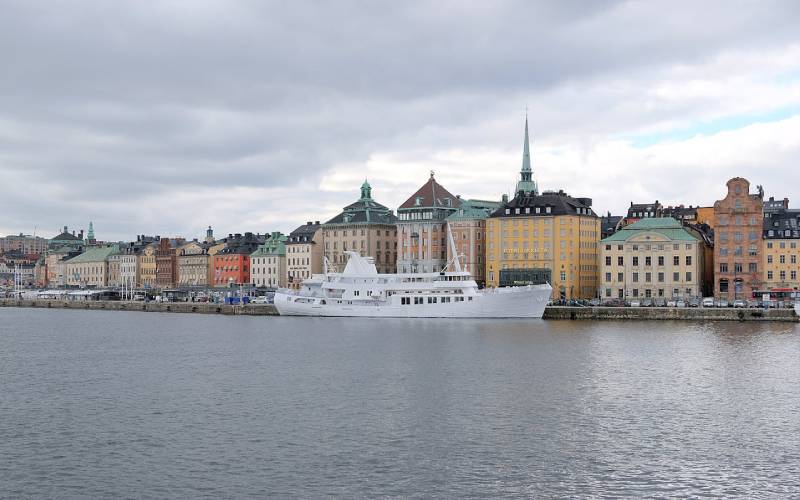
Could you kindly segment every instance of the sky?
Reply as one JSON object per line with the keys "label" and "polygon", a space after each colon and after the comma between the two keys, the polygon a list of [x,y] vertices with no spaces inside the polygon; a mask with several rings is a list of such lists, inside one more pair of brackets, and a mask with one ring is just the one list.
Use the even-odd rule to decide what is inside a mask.
{"label": "sky", "polygon": [[739,175],[764,188],[767,196],[788,197],[793,208],[800,205],[800,1],[530,1],[278,2],[241,0],[139,1],[0,0],[0,234],[56,235],[64,224],[79,230],[93,221],[98,240],[129,240],[140,234],[202,238],[210,224],[216,233],[290,231],[306,221],[330,219],[359,196],[359,186],[367,177],[376,201],[395,209],[435,172],[436,179],[451,192],[468,198],[497,199],[513,190],[520,169],[526,108],[530,125],[532,167],[540,189],[562,189],[574,196],[593,198],[595,212],[623,214],[631,201],[708,206],[725,195],[725,181]]}

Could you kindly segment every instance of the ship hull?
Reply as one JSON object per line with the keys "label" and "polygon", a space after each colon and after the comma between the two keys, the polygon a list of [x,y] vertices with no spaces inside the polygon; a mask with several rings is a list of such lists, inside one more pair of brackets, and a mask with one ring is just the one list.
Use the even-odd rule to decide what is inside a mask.
{"label": "ship hull", "polygon": [[550,285],[538,285],[534,286],[506,288],[488,291],[481,291],[469,301],[427,304],[390,304],[383,302],[373,302],[339,301],[326,298],[301,296],[280,291],[275,293],[274,303],[280,315],[291,316],[371,317],[404,318],[541,318],[552,291]]}

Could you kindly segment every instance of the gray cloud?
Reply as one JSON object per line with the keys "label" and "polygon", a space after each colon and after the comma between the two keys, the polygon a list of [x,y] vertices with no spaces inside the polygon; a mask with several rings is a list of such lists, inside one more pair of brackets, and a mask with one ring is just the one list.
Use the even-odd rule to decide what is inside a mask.
{"label": "gray cloud", "polygon": [[[356,191],[318,193],[319,182],[337,165],[364,165],[374,154],[426,152],[483,146],[505,152],[519,149],[521,108],[530,103],[537,139],[589,148],[600,137],[623,135],[663,121],[680,119],[696,108],[690,100],[649,108],[628,103],[631,91],[653,83],[659,73],[684,65],[700,64],[739,50],[778,49],[800,42],[797,32],[800,8],[796,2],[514,2],[469,3],[459,2],[271,2],[241,1],[149,2],[5,2],[0,2],[0,190],[0,231],[31,231],[34,225],[53,229],[94,220],[108,238],[128,238],[139,232],[195,236],[208,223],[227,231],[289,229],[307,219],[315,202],[335,207],[348,203]],[[410,193],[387,193],[386,200],[401,200]],[[516,164],[494,166],[515,175]],[[397,171],[398,182],[417,184]],[[273,224],[278,227],[247,227],[243,224]]]}

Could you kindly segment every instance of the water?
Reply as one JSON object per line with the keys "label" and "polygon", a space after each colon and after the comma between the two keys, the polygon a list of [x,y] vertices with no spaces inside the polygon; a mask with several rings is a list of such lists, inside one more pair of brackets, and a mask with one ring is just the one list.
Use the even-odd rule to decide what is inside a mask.
{"label": "water", "polygon": [[266,318],[92,311],[57,311],[2,308],[0,316],[0,497],[128,497],[145,498],[322,497],[478,497],[659,496],[800,497],[800,327],[788,324],[396,320]]}

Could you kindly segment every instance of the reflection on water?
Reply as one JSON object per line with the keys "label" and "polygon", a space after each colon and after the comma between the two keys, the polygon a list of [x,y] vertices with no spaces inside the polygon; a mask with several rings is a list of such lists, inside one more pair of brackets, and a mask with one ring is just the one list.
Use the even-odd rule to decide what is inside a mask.
{"label": "reflection on water", "polygon": [[88,311],[0,310],[0,478],[0,496],[180,497],[301,496],[447,496],[451,497],[534,496],[659,496],[788,497],[800,495],[800,327],[786,323],[593,322],[259,318]]}

